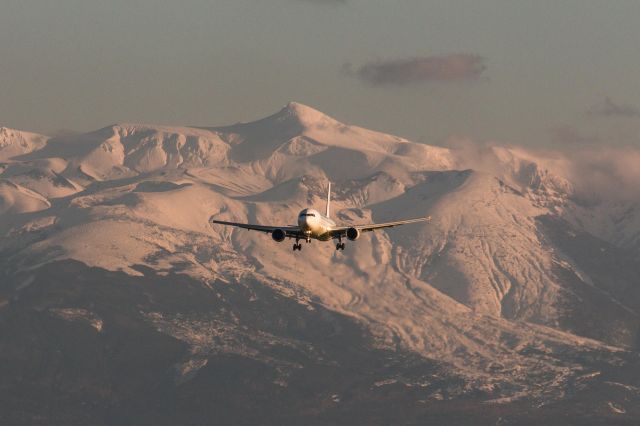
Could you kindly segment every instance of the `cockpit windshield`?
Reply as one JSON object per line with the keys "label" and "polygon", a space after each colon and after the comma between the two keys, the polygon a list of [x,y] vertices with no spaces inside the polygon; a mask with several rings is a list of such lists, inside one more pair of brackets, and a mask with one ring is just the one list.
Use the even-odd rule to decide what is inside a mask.
{"label": "cockpit windshield", "polygon": [[310,216],[311,217],[315,217],[315,214],[311,213],[302,213],[301,212],[300,217]]}

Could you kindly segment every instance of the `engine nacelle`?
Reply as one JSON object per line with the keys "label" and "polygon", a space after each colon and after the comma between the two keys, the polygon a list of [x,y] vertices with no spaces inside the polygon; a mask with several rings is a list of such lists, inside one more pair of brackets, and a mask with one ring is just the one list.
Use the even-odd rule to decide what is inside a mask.
{"label": "engine nacelle", "polygon": [[359,237],[361,233],[359,230],[353,227],[349,228],[348,228],[346,232],[346,235],[349,240],[354,241],[359,238]]}
{"label": "engine nacelle", "polygon": [[281,242],[285,239],[286,235],[284,231],[281,229],[276,229],[272,231],[272,239],[276,241],[277,242]]}

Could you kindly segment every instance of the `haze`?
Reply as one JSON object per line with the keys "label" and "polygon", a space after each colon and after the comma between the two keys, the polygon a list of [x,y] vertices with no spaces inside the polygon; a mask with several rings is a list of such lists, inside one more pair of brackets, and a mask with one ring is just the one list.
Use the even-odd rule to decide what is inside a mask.
{"label": "haze", "polygon": [[516,2],[497,1],[351,0],[195,0],[176,2],[146,0],[98,2],[63,0],[54,2],[2,0],[0,18],[0,125],[50,134],[66,130],[87,131],[120,121],[192,125],[218,125],[267,116],[292,99],[312,106],[345,121],[430,144],[445,144],[452,136],[533,146],[620,145],[637,145],[640,132],[640,56],[638,51],[640,3],[633,1],[604,2],[595,0]]}

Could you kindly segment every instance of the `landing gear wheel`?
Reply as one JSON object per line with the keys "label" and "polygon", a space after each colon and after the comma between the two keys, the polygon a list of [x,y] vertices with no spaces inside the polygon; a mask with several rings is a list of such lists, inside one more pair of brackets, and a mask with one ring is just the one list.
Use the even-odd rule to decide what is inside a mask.
{"label": "landing gear wheel", "polygon": [[293,246],[293,251],[299,250],[300,252],[302,248],[302,245],[298,243],[295,243]]}
{"label": "landing gear wheel", "polygon": [[336,250],[344,250],[345,246],[345,243],[340,243],[336,244]]}

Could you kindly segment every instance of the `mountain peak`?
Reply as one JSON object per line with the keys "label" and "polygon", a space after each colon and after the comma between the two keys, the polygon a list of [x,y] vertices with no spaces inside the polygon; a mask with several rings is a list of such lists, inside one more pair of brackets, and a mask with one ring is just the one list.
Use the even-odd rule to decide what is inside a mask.
{"label": "mountain peak", "polygon": [[0,127],[0,160],[6,160],[12,157],[30,152],[39,149],[44,146],[48,138],[48,137],[40,134],[22,131],[5,127]]}
{"label": "mountain peak", "polygon": [[333,122],[337,121],[322,112],[311,107],[297,102],[292,101],[283,107],[275,116],[281,119],[288,119],[293,118],[304,126],[308,126],[320,123]]}
{"label": "mountain peak", "polygon": [[295,101],[291,101],[284,106],[283,110],[290,111],[296,114],[303,115],[313,113],[324,115],[323,113],[316,109],[304,104]]}
{"label": "mountain peak", "polygon": [[13,137],[46,137],[46,136],[36,133],[15,129],[3,126],[0,126],[0,137],[6,137],[4,138]]}

